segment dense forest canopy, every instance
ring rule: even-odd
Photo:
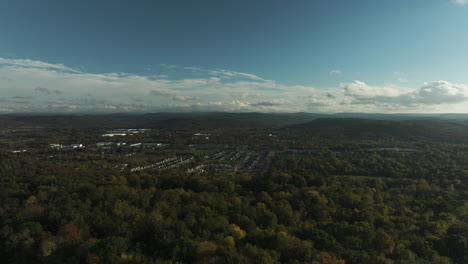
[[[57,128],[42,124],[41,129],[12,131],[10,126],[0,138],[0,256],[7,263],[293,263],[334,264],[389,263],[459,264],[468,263],[468,149],[466,127],[462,123],[412,120],[317,119],[295,124],[271,125],[265,128],[245,128],[221,127],[214,131],[194,125],[193,130],[179,131],[180,121],[163,121],[167,126],[122,139],[131,143],[161,141],[166,147],[137,147],[119,146],[99,148],[92,145],[102,140],[103,128]],[[133,171],[128,168],[178,158],[182,159],[189,156],[194,158],[177,166],[157,167]],[[79,143],[86,144],[86,149],[50,149],[49,143]],[[13,149],[24,149],[28,151],[12,153]]]

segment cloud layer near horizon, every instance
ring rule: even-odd
[[[146,112],[173,111],[227,111],[244,112],[248,111],[269,112],[423,112],[431,111],[448,112],[449,108],[468,113],[467,108],[461,108],[462,103],[468,101],[468,87],[463,84],[455,84],[445,81],[430,81],[416,89],[394,85],[372,86],[358,80],[326,88],[320,88],[303,85],[286,85],[248,73],[220,69],[208,70],[195,67],[180,67],[172,65],[161,66],[183,74],[184,78],[170,78],[171,76],[156,74],[146,76],[122,73],[87,73],[62,65],[27,59],[10,59],[0,58],[0,113],[23,112]],[[459,108],[452,108],[457,104]]]

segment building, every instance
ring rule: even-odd
[[[107,133],[109,134],[104,134],[101,136],[106,137],[122,136],[127,136],[127,134],[125,133]]]
[[[84,145],[82,144],[71,144],[67,147],[74,149],[79,148],[84,148]]]

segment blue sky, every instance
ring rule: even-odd
[[[289,1],[274,0],[124,1],[58,1],[46,0],[40,1],[2,0],[0,6],[0,112],[143,112],[176,111],[345,112],[418,113],[435,112],[468,112],[468,0],[301,0]]]

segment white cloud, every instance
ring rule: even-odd
[[[391,111],[416,112],[426,111],[429,106],[438,111],[449,112],[453,109],[468,111],[464,104],[468,99],[468,89],[466,85],[439,81],[425,83],[420,89],[412,89],[390,84],[375,86],[357,80],[349,83],[344,83],[336,87],[325,87],[319,88],[303,85],[286,85],[251,74],[227,70],[200,70],[195,73],[196,77],[173,79],[162,75],[154,79],[154,75],[146,76],[122,73],[89,73],[67,70],[69,68],[60,64],[54,65],[44,62],[28,60],[17,60],[13,61],[0,58],[0,90],[1,112],[148,112],[171,111],[243,111],[276,112],[386,112]],[[173,71],[195,70],[176,66]]]
[[[167,64],[160,64],[160,66],[168,69],[174,69],[179,68],[175,65]]]
[[[197,71],[201,71],[201,69],[197,67],[184,67],[185,70]]]
[[[342,71],[338,69],[333,69],[335,70],[332,70],[328,73],[331,75],[341,75],[342,73]]]
[[[173,99],[171,100],[178,102],[182,102],[199,101],[203,101],[203,98],[191,96],[176,95],[170,98]]]
[[[370,86],[363,82],[358,80],[356,80],[351,83],[346,83],[340,84],[340,88],[344,90],[345,95],[363,98],[379,96],[397,96],[400,94],[400,90],[398,88],[390,86]]]
[[[398,82],[403,83],[409,82],[408,78],[405,76],[409,75],[405,72],[394,71],[393,74]]]
[[[212,71],[208,71],[212,74],[216,76],[221,76],[231,78],[245,78],[258,81],[264,81],[266,80],[253,74],[240,72],[233,71],[227,70],[214,70]]]
[[[89,73],[66,70],[70,68],[62,65],[53,67],[44,62],[28,60],[17,60],[0,64],[0,97],[8,98],[2,105],[2,109],[15,112],[116,112],[135,111],[139,112],[192,110],[241,111],[306,111],[308,107],[307,101],[297,98],[320,92],[313,87],[296,85],[283,85],[271,80],[267,80],[253,74],[226,70],[198,70],[196,78],[169,79],[169,77],[152,75],[146,76],[122,73]],[[164,66],[178,71],[196,70],[170,65]],[[19,98],[32,98],[27,100],[29,104],[20,105]],[[31,65],[43,65],[40,67],[31,67]],[[25,61],[29,63],[19,63]]]
[[[461,84],[453,84],[449,82],[445,81],[433,81],[424,84],[420,89],[418,93],[420,102],[430,104],[450,103],[457,102],[463,102],[468,100],[468,86]]]
[[[199,103],[189,104],[172,108],[172,110],[181,111],[218,111],[241,112],[250,112],[254,111],[265,112],[296,112],[302,111],[306,110],[300,106],[290,104],[286,102],[282,103],[279,101],[275,102],[275,100],[256,103],[250,103],[245,101],[235,100],[229,101],[212,101],[205,103]]]
[[[290,102],[286,101],[288,100],[280,99],[272,99],[274,100],[262,101],[250,104],[252,106],[269,107],[279,106],[284,105]]]
[[[0,65],[10,65],[24,67],[30,67],[47,69],[51,69],[65,71],[74,72],[78,73],[79,71],[76,70],[69,67],[67,67],[62,64],[51,64],[46,62],[38,61],[27,59],[9,59],[1,58],[0,56]]]
[[[152,90],[151,92],[150,90],[150,94],[156,96],[168,97],[172,96],[172,93],[167,91],[156,90]]]
[[[419,89],[394,95],[389,95],[374,93],[368,93],[368,96],[363,96],[358,93],[345,93],[346,95],[351,97],[350,102],[351,104],[374,105],[383,105],[387,107],[398,107],[407,108],[422,109],[422,107],[436,105],[462,103],[468,101],[468,86],[461,84],[455,84],[445,81],[434,81],[425,83]],[[359,89],[355,89],[359,92],[363,92]]]
[[[450,1],[454,4],[460,5],[464,5],[468,3],[468,0],[452,0]]]

